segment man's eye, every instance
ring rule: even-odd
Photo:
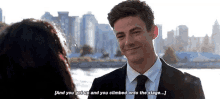
[[[124,36],[118,36],[118,38],[122,38]]]
[[[140,31],[136,31],[133,33],[140,33]]]

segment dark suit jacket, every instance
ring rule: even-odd
[[[160,59],[162,63],[162,70],[160,79],[159,84],[158,91],[162,93],[165,93],[166,90],[166,95],[157,95],[157,99],[205,99],[200,79],[187,73],[183,73],[177,69],[171,66],[170,66],[166,63],[165,63],[163,59]],[[98,92],[105,91],[103,92],[118,91],[126,91],[126,72],[127,64],[126,64],[121,68],[117,69],[109,73],[98,78],[95,78],[93,82],[92,86],[90,90],[90,93],[100,91]],[[89,94],[88,99],[114,99],[125,99],[125,95],[93,95]]]

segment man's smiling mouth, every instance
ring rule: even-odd
[[[133,50],[140,48],[141,47],[137,47],[135,48],[134,48],[126,50],[126,51]]]

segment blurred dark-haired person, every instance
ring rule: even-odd
[[[22,21],[8,26],[5,30],[1,32],[0,37],[0,59],[1,63],[0,70],[0,94],[1,99],[77,99],[76,95],[72,94],[76,89],[71,76],[70,71],[68,60],[66,57],[66,51],[58,35],[59,32],[57,30],[53,25],[45,21],[32,19],[25,19]],[[67,95],[68,92],[72,92],[70,93]]]
[[[90,92],[88,99],[103,99],[107,98],[116,99],[175,99],[204,99],[204,95],[200,79],[187,73],[183,73],[179,70],[173,67],[168,64],[162,59],[158,57],[154,50],[153,41],[157,36],[158,32],[154,29],[158,29],[154,24],[154,17],[153,13],[151,9],[145,2],[135,1],[123,1],[114,7],[108,15],[108,19],[111,26],[114,30],[116,37],[120,47],[121,53],[127,57],[127,63],[121,68],[115,70],[98,78],[95,78],[91,87]],[[92,94],[92,92],[96,92],[99,91],[99,94],[102,92],[108,92],[107,95],[96,95]],[[130,93],[128,92],[138,92],[138,94]],[[118,93],[123,92],[125,93]]]

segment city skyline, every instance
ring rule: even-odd
[[[111,29],[109,24],[97,24],[97,22],[93,15],[88,13],[89,14],[85,14],[83,18],[79,20],[81,20],[81,27],[80,31],[81,36],[79,37],[74,34],[78,31],[70,31],[71,34],[76,36],[73,37],[80,38],[80,44],[78,43],[77,45],[81,45],[81,46],[85,44],[89,45],[96,50],[95,52],[99,50],[100,51],[103,47],[108,49],[105,49],[106,51],[109,50],[108,52],[115,53],[117,46],[116,46],[112,48],[108,48],[108,46],[104,47],[105,46],[103,45],[110,45],[106,43],[112,43],[111,45],[117,41],[113,33],[109,33],[114,31],[111,30]],[[177,44],[183,43],[184,49],[187,50],[191,45],[186,43],[189,43],[190,38],[199,38],[197,37],[188,37],[188,27],[184,25],[179,25],[176,30],[177,31],[171,31],[173,32],[172,35],[169,36],[169,38],[164,39],[163,40],[161,35],[163,27],[159,24],[157,24],[159,30],[158,31],[159,36],[155,39],[154,43],[155,47],[155,51],[158,53],[164,52],[164,48],[165,46],[175,44],[174,40],[175,41],[181,39],[183,39],[175,43],[179,43]],[[45,13],[42,17],[42,18],[48,20],[46,21],[50,21],[54,20],[55,22],[56,23],[61,25],[61,27],[64,31],[64,33],[68,35],[69,33],[67,34],[68,27],[73,29],[79,27],[79,24],[72,24],[72,21],[69,20],[69,18],[72,18],[77,17],[78,19],[78,16],[68,16],[68,13],[70,12],[58,12],[59,16],[55,17],[50,15],[50,13],[49,12],[45,12]],[[219,28],[218,22],[215,22],[216,25],[214,29]],[[68,22],[68,19],[70,22],[70,24],[61,24],[63,23]],[[203,42],[203,40],[201,40],[205,37],[198,37],[202,39],[198,42]],[[86,33],[87,29],[88,31],[89,29],[91,34]],[[93,27],[93,24],[95,27],[95,23],[98,29],[97,31],[96,28]],[[211,37],[209,37],[210,39],[209,38],[210,45],[212,42],[211,41]],[[72,43],[68,43],[71,45],[72,45],[73,41],[69,39]],[[111,37],[115,38],[114,40],[110,40]],[[219,34],[218,31],[220,30],[217,30],[214,34],[216,33]],[[86,39],[83,37],[92,37]],[[88,22],[92,24],[89,25]],[[90,28],[86,27],[88,26],[92,28]],[[197,41],[193,43],[195,43],[199,40],[195,40]],[[69,25],[70,26],[65,26],[65,25]],[[104,36],[105,34],[105,38],[103,38]],[[94,44],[92,43],[90,42],[94,42]],[[104,43],[100,43],[103,42],[105,42],[105,44]],[[61,20],[60,21],[60,22],[57,21]],[[94,35],[95,37],[95,38],[93,37]],[[84,25],[82,24],[85,23]],[[172,41],[167,41],[170,40]]]
[[[63,32],[66,38],[66,43],[69,49],[74,53],[79,52],[79,50],[82,46],[87,45],[88,45],[92,48],[94,52],[100,52],[104,51],[110,53],[111,55],[116,53],[117,45],[117,41],[112,29],[111,29],[109,24],[98,24],[93,14],[88,13],[84,15],[80,20],[78,16],[68,16],[69,12],[58,12],[58,16],[52,16],[49,11],[44,13],[46,14],[42,15],[41,19],[44,20],[51,22],[54,22]]]
[[[218,5],[220,4],[219,2],[212,0],[207,1],[203,1],[193,0],[195,1],[186,0],[183,2],[171,0],[161,1],[163,0],[151,0],[153,1],[140,0],[146,2],[152,9],[154,13],[155,17],[155,24],[161,24],[163,28],[162,32],[163,36],[163,39],[167,38],[167,31],[175,30],[177,26],[182,25],[186,25],[189,29],[189,34],[190,38],[193,34],[196,37],[203,37],[207,34],[211,37],[212,31],[212,27],[217,19],[220,21],[220,13],[217,13],[220,8]],[[99,24],[109,24],[107,19],[107,15],[113,7],[117,4],[122,2],[117,0],[111,1],[103,1],[95,0],[91,1],[87,0],[81,1],[77,1],[77,3],[72,2],[72,0],[63,0],[62,2],[58,1],[48,1],[50,0],[44,1],[40,0],[37,2],[29,2],[25,0],[15,1],[17,0],[5,0],[0,3],[0,7],[3,12],[3,16],[5,16],[5,21],[7,24],[14,23],[20,21],[24,18],[34,18],[39,19],[46,11],[51,13],[54,16],[58,16],[57,11],[68,11],[70,16],[79,16],[80,18],[85,14],[90,11],[94,14],[95,18],[97,19]]]

